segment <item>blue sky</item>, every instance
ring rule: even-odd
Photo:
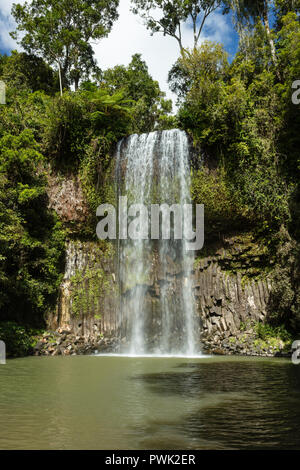
[[[114,25],[111,34],[94,46],[95,54],[100,67],[105,68],[120,64],[128,65],[134,53],[141,53],[149,68],[150,72],[154,79],[158,80],[162,89],[166,92],[168,97],[174,98],[168,89],[167,80],[167,74],[179,54],[177,42],[173,38],[165,37],[161,34],[150,35],[140,18],[130,12],[130,0],[120,0],[119,11],[119,19]],[[222,42],[232,58],[236,52],[238,41],[238,37],[233,27],[231,15],[223,16],[220,10],[208,18],[202,39],[207,39]],[[14,23],[10,13],[12,2],[24,3],[24,0],[1,0],[0,9],[0,52],[9,54],[12,49],[20,49],[9,35],[9,31],[14,30]],[[192,44],[192,31],[190,25],[186,24],[183,29],[184,44],[188,46]]]

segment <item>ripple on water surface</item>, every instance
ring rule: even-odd
[[[0,449],[9,449],[277,449],[300,449],[300,368],[283,359],[258,359],[223,357],[188,358],[166,357],[76,356],[70,357],[36,357],[8,360],[6,365],[0,366]]]

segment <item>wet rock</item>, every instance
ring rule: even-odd
[[[226,354],[224,350],[220,348],[214,348],[216,349],[212,349],[212,353],[216,355],[224,355]]]

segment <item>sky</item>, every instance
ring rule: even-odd
[[[174,95],[168,90],[167,77],[169,71],[179,55],[179,48],[176,40],[158,33],[152,36],[143,23],[142,19],[130,12],[130,0],[120,0],[119,11],[119,18],[115,23],[109,36],[93,46],[98,64],[102,69],[122,64],[127,66],[133,54],[141,53],[149,68],[150,73],[154,79],[158,81],[162,90],[166,92],[167,97],[174,99]],[[206,39],[223,43],[227,51],[232,55],[236,52],[237,44],[237,35],[234,30],[230,15],[225,16],[218,10],[208,18],[201,41]],[[12,49],[22,50],[9,35],[9,31],[14,30],[15,24],[10,14],[12,3],[24,3],[24,0],[0,0],[0,52],[9,54]],[[192,46],[192,27],[187,23],[183,28],[184,46]]]

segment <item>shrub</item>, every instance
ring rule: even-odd
[[[219,232],[223,232],[240,228],[244,229],[249,224],[247,207],[235,202],[234,196],[226,180],[225,170],[221,168],[214,170],[210,170],[204,166],[199,170],[193,171],[192,176],[191,195],[195,204],[204,204],[205,210],[205,230],[206,234]]]
[[[7,357],[14,357],[25,356],[32,353],[35,342],[34,336],[39,332],[37,330],[29,329],[14,322],[9,321],[7,322],[0,322],[0,339],[5,342],[6,346],[6,351]]]
[[[288,342],[292,340],[292,336],[291,335],[286,329],[283,325],[277,326],[275,327],[267,323],[258,323],[255,327],[255,331],[259,339],[265,341],[271,338],[280,338],[283,342]]]

